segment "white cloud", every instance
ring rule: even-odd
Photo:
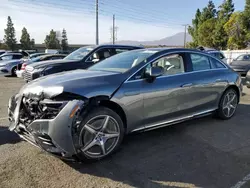
[[[6,26],[7,20],[7,16],[11,16],[16,31],[17,39],[20,40],[21,31],[23,27],[27,28],[32,38],[35,38],[36,43],[42,43],[46,35],[51,29],[58,30],[62,30],[63,27],[67,30],[68,38],[70,43],[79,44],[95,44],[95,18],[93,12],[86,10],[81,11],[77,10],[73,12],[67,9],[58,8],[50,6],[40,6],[29,3],[24,4],[19,2],[14,2],[6,0],[1,0],[0,11],[0,38],[3,38],[4,34],[4,29]],[[118,17],[116,21],[118,28],[118,40],[153,40],[166,37],[183,30],[181,27],[170,28],[151,26],[153,25],[127,21],[121,20]],[[106,16],[100,15],[99,20],[99,34],[100,42],[110,42],[110,29],[112,22],[112,13],[110,17]]]

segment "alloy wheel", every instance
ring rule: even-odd
[[[99,115],[89,120],[84,126],[80,133],[80,137],[79,138],[81,151],[87,156],[91,158],[101,158],[109,154],[116,146],[119,140],[120,134],[120,130],[119,126],[117,122],[113,117],[106,115]]]
[[[237,105],[238,102],[237,95],[235,92],[231,91],[227,93],[224,98],[223,101],[222,109],[225,116],[229,118],[229,117],[233,116],[233,115],[235,112]]]

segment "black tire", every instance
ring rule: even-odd
[[[218,117],[220,119],[225,120],[229,119],[233,117],[237,108],[238,103],[239,99],[239,98],[238,94],[236,90],[232,88],[230,88],[226,90],[223,94],[220,100],[218,110],[216,112],[216,117]],[[231,93],[234,93],[236,98],[235,99],[235,108],[233,112],[232,111],[232,115],[227,116],[225,110],[223,110],[223,103],[227,95]]]
[[[96,108],[90,111],[83,119],[79,125],[74,130],[74,127],[72,131],[74,143],[77,153],[76,157],[81,161],[84,162],[92,162],[97,161],[111,155],[113,153],[118,149],[123,139],[125,130],[124,131],[124,126],[123,122],[118,114],[112,110],[108,108],[104,107],[96,107]],[[119,131],[119,137],[117,138],[113,138],[111,139],[115,139],[115,144],[110,151],[106,155],[102,156],[96,156],[94,157],[86,153],[89,151],[82,152],[81,148],[86,145],[80,142],[84,142],[86,133],[82,135],[82,132],[87,131],[86,129],[86,125],[87,123],[100,116],[109,116],[109,121],[115,122],[117,123],[113,124],[117,126],[117,134]],[[97,135],[93,134],[93,137],[97,137]],[[92,134],[89,131],[88,134]],[[95,139],[89,139],[93,141]],[[100,130],[96,129],[94,129],[98,131]],[[108,140],[105,141],[108,142]]]
[[[13,67],[11,71],[11,74],[14,78],[14,76],[18,76],[16,75],[17,67]]]

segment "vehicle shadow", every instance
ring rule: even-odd
[[[84,164],[65,162],[70,166],[82,174],[87,174],[99,177],[107,178],[117,182],[135,187],[178,187],[182,188],[187,187],[230,187],[247,174],[250,167],[250,161],[244,162],[229,151],[234,150],[242,144],[241,138],[245,140],[245,136],[250,139],[248,135],[243,133],[250,129],[248,120],[242,117],[249,115],[250,109],[249,105],[240,104],[236,115],[230,120],[224,121],[216,119],[211,116],[194,120],[160,129],[148,132],[133,134],[126,136],[120,150],[110,157],[95,163],[89,164]],[[239,131],[239,122],[241,122],[242,132],[238,138],[234,131]]]
[[[10,130],[6,127],[1,127],[0,125],[0,146],[6,144],[11,143],[9,144],[14,144],[20,142],[21,140],[19,136],[16,133],[9,131]]]
[[[12,78],[17,78],[17,76],[10,75],[6,75],[3,77]]]

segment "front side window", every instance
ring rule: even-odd
[[[101,49],[100,49],[93,53],[87,60],[88,61],[93,61],[94,59],[94,62],[98,62],[110,57],[114,55],[115,55],[115,53],[114,49],[110,48],[103,48]]]
[[[192,63],[193,71],[196,71],[207,70],[211,69],[209,58],[207,56],[198,54],[190,54],[191,61]]]
[[[94,65],[89,68],[88,70],[99,71],[111,71],[123,73],[129,70],[133,67],[141,63],[149,57],[153,55],[155,53],[159,51],[155,50],[148,50],[144,49],[142,50],[135,50],[122,53],[116,55],[106,59],[97,64]]]
[[[135,74],[131,79],[132,80],[136,80],[145,78],[145,73],[148,72],[151,67],[160,67],[164,69],[164,73],[163,76],[180,74],[185,72],[184,55],[185,54],[172,54],[161,58],[152,63],[148,65],[143,69]]]
[[[68,56],[65,57],[66,60],[81,60],[87,55],[95,48],[92,47],[81,47],[83,48],[78,48],[80,49],[76,50],[68,55]]]
[[[22,58],[22,55],[15,55],[14,54],[13,59],[18,59]]]
[[[164,75],[173,75],[183,73],[185,72],[184,66],[184,62],[183,58],[181,54],[172,54],[174,55],[169,55],[165,57],[161,58],[152,64],[153,67],[158,66],[163,68],[164,70]]]

